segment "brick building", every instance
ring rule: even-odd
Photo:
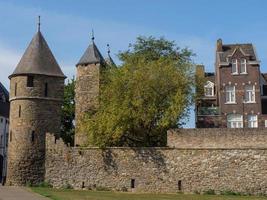
[[[203,66],[197,66],[197,71],[199,76],[202,77],[203,83],[197,87],[197,91],[202,93],[196,102],[196,128],[202,128],[224,127],[233,128],[248,128],[267,127],[267,101],[267,74],[262,74],[260,71],[260,62],[257,56],[255,48],[252,44],[223,44],[222,39],[217,40],[216,50],[215,73],[206,73]]]

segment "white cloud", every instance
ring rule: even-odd
[[[20,53],[15,50],[12,49],[7,47],[0,42],[0,80],[7,89],[9,89],[9,81],[8,77],[14,70],[16,66],[20,59],[21,55]]]

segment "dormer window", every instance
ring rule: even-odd
[[[214,83],[210,82],[212,81],[207,81],[206,85],[204,87],[205,96],[210,97],[210,96],[214,96]]]
[[[232,74],[238,74],[238,64],[237,59],[233,59],[232,62]]]
[[[247,73],[246,64],[246,59],[241,59],[241,63],[240,72],[242,74],[246,74]]]

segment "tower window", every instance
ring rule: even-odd
[[[15,87],[14,94],[16,97],[17,93],[17,83],[15,83]]]
[[[18,113],[20,119],[21,115],[21,105],[19,105],[19,115]]]
[[[45,83],[45,89],[44,96],[47,97],[48,95],[48,83]]]
[[[34,142],[35,138],[35,131],[32,131],[31,136],[31,142]]]
[[[10,131],[9,137],[10,143],[12,140],[12,131]]]
[[[27,87],[34,87],[34,76],[30,75],[28,76],[27,77]]]

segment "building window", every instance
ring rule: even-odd
[[[255,86],[253,85],[246,85],[245,88],[245,102],[248,103],[255,103]]]
[[[247,69],[245,68],[247,67],[246,64],[246,59],[241,59],[241,63],[240,72],[242,74],[246,74],[247,73]]]
[[[227,127],[230,128],[243,128],[243,116],[239,114],[230,114],[228,115],[227,116]]]
[[[27,75],[27,87],[34,87],[34,76],[29,75],[28,77]]]
[[[226,88],[226,103],[236,103],[235,92],[235,86],[229,86],[231,85],[227,86],[226,86],[225,90]]]
[[[48,83],[45,83],[45,89],[44,96],[47,97],[48,95]]]
[[[248,127],[251,128],[257,128],[258,126],[257,115],[248,115]]]
[[[233,59],[232,62],[232,74],[238,74],[238,66],[237,59]]]
[[[17,94],[17,83],[15,83],[15,85],[14,96],[18,95]]]
[[[211,81],[207,81],[206,85],[204,87],[205,96],[214,96],[214,83],[210,82]]]

